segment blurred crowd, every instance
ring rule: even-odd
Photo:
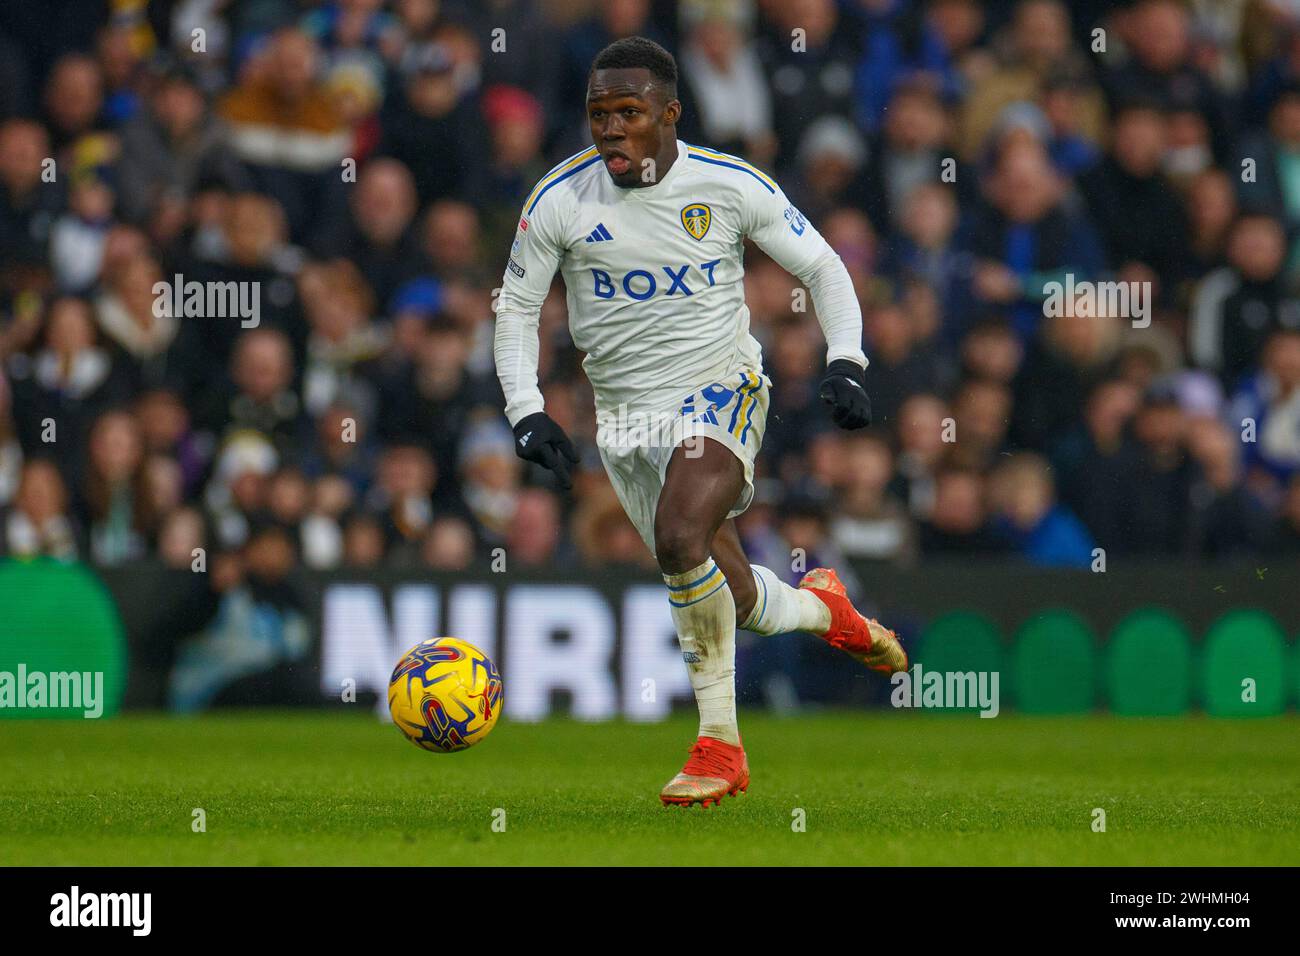
[[[747,298],[774,387],[755,504],[740,522],[752,558],[778,568],[800,547],[812,562],[924,560],[989,553],[1086,568],[1102,547],[1108,559],[1300,556],[1300,1],[1288,0],[1061,2],[1054,0],[607,0],[13,0],[0,7],[0,554],[73,556],[111,567],[154,556],[177,568],[234,555],[272,581],[287,567],[464,569],[503,553],[510,567],[653,566],[599,467],[592,396],[569,338],[560,280],[543,310],[541,365],[547,408],[585,454],[572,497],[516,459],[491,361],[492,303],[524,196],[553,164],[588,143],[582,105],[589,62],[605,43],[634,33],[656,38],[679,57],[683,139],[739,154],[771,172],[842,257],[859,290],[876,425],[856,434],[836,430],[814,394],[825,351],[814,315],[796,308],[793,280],[755,248],[747,251]],[[1044,308],[1045,283],[1066,278],[1145,283],[1149,323],[1102,309]],[[177,280],[258,288],[258,323],[159,306],[157,286]]]

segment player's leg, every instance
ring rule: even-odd
[[[718,529],[712,545],[713,558],[726,577],[735,602],[738,626],[761,635],[771,635],[802,631],[813,634],[846,651],[871,669],[887,674],[907,669],[907,656],[895,634],[872,619],[866,618],[854,609],[834,569],[819,568],[807,573],[797,588],[788,584],[769,568],[749,564],[733,521],[728,520]]]
[[[694,438],[689,446],[676,447],[667,467],[654,518],[655,554],[669,592],[670,605],[700,711],[700,735],[739,745],[735,713],[734,666],[735,602],[725,574],[709,552],[716,533],[744,488],[743,465],[728,448],[709,438]]]
[[[784,582],[771,570],[760,565],[751,565],[744,552],[734,521],[727,520],[717,532],[712,547],[714,558],[725,575],[735,600],[738,627],[764,635],[804,631],[823,637],[831,625],[831,614],[827,606],[812,593],[792,587]]]
[[[726,519],[714,535],[711,547],[711,554],[726,578],[735,604],[737,623],[745,621],[759,602],[759,586],[743,547],[733,519]]]
[[[735,704],[735,643],[736,609],[727,578],[711,554],[711,546],[721,525],[744,491],[746,480],[743,464],[729,448],[713,439],[697,437],[673,450],[666,471],[654,518],[654,548],[669,594],[671,612],[700,713],[699,736],[684,769],[660,791],[664,803],[685,805],[718,803],[724,795],[743,791],[748,785],[748,768],[737,727]]]

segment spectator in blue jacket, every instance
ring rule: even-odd
[[[1085,527],[1071,511],[1057,502],[1054,482],[1045,459],[1034,453],[1017,453],[995,472],[992,485],[999,532],[1015,551],[1035,565],[1086,568],[1092,563],[1094,543]]]

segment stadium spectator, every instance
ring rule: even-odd
[[[767,11],[772,20],[771,29],[760,41],[759,52],[771,91],[775,133],[779,144],[775,160],[778,171],[793,171],[799,147],[809,127],[821,116],[837,116],[851,120],[855,117],[853,79],[860,57],[848,30],[840,29],[840,13],[834,0],[793,0],[771,6]],[[808,103],[817,103],[816,111],[807,108]]]
[[[74,294],[85,294],[99,277],[108,236],[114,224],[115,195],[111,185],[113,157],[117,150],[116,141],[102,134],[79,139],[73,150],[71,179],[67,210],[54,222],[50,237],[50,259],[56,287],[61,291]]]
[[[1100,149],[1095,139],[1102,127],[1099,106],[1102,99],[1087,70],[1080,65],[1057,65],[1043,79],[1041,94],[1037,102],[1049,127],[1046,144],[1053,163],[1064,176],[1076,177],[1088,171],[1100,160]]]
[[[946,403],[936,395],[925,393],[908,398],[900,409],[898,419],[899,452],[897,457],[898,475],[909,510],[915,517],[922,518],[928,515],[933,505],[935,475],[956,436],[955,426]]]
[[[866,302],[875,301],[884,294],[888,284],[885,277],[877,274],[877,264],[880,257],[878,237],[866,215],[856,208],[842,207],[829,214],[823,223],[823,236],[840,257],[850,275],[860,299]],[[773,265],[769,270],[777,282],[789,282],[779,269]],[[788,293],[784,301],[791,300]]]
[[[120,565],[143,557],[151,536],[156,530],[160,502],[155,500],[148,487],[142,439],[137,421],[127,412],[109,411],[96,420],[89,435],[87,476],[80,500],[81,523],[88,531],[90,555],[97,563],[108,566]]]
[[[378,406],[373,367],[388,347],[387,329],[372,321],[375,307],[373,293],[357,266],[350,259],[338,259],[325,263],[307,265],[299,274],[299,286],[308,332],[305,357],[301,375],[301,389],[304,411],[313,418],[332,404],[342,402],[356,408],[362,418],[372,421]]]
[[[994,533],[988,518],[986,502],[987,492],[985,478],[981,472],[968,468],[950,467],[941,471],[935,478],[934,501],[929,517],[918,523],[918,544],[921,555],[926,558],[966,556],[980,554],[996,554],[1007,548],[1005,541]]]
[[[1163,165],[1166,176],[1172,185],[1183,191],[1195,176],[1212,168],[1214,162],[1212,132],[1205,118],[1196,109],[1194,103],[1184,100],[1175,102],[1167,111],[1168,127],[1167,149],[1163,158]]]
[[[584,565],[589,568],[645,570],[655,567],[654,561],[608,482],[593,484],[576,507],[571,524],[573,541]]]
[[[1243,175],[1236,186],[1243,210],[1278,216],[1286,223],[1288,234],[1294,235],[1300,223],[1300,191],[1294,181],[1294,171],[1300,144],[1300,79],[1282,89],[1270,110],[1267,129],[1246,135],[1241,139],[1238,154],[1234,157],[1236,169],[1249,169],[1250,176]]]
[[[998,42],[992,44],[993,64],[972,82],[964,106],[961,128],[961,154],[968,162],[977,160],[988,144],[988,138],[1009,106],[1018,103],[1034,103],[1052,77],[1063,71],[1083,79],[1090,74],[1088,58],[1083,50],[1073,42],[1067,5],[1057,0],[1023,0],[1017,4]],[[1103,109],[1100,94],[1084,85],[1075,104],[1080,135],[1092,142],[1101,138]]]
[[[1045,566],[1088,567],[1093,559],[1093,543],[1085,528],[1073,513],[1056,501],[1054,484],[1048,464],[1042,457],[1030,452],[1020,452],[992,473],[990,494],[994,503],[996,530],[1015,551],[1034,564]]]
[[[779,473],[783,473],[794,464],[786,462],[788,457],[801,455],[806,436],[816,427],[816,379],[809,374],[810,364],[815,361],[817,346],[813,331],[804,323],[787,321],[776,326],[767,345],[768,374],[774,383],[769,411],[769,423],[764,442],[772,451],[769,460],[775,462]]]
[[[294,367],[290,343],[284,334],[270,329],[255,329],[243,334],[237,341],[232,359],[232,385],[227,391],[225,404],[210,421],[218,435],[249,431],[256,433],[271,441],[281,455],[297,451],[302,423],[302,402],[293,387]]]
[[[1226,388],[1233,389],[1258,362],[1264,342],[1275,330],[1300,327],[1300,301],[1288,295],[1285,271],[1287,241],[1283,227],[1272,215],[1246,214],[1239,218],[1231,231],[1228,248],[1228,264],[1208,275],[1198,288],[1191,306],[1188,335],[1190,352],[1197,365],[1218,372]]]
[[[1177,0],[1141,0],[1124,12],[1119,21],[1121,37],[1131,55],[1126,61],[1103,74],[1103,82],[1112,106],[1141,96],[1156,96],[1167,106],[1177,103],[1187,103],[1210,124],[1216,155],[1223,156],[1230,128],[1227,97],[1195,62],[1191,34],[1191,17],[1188,7]]]
[[[890,97],[905,82],[920,79],[948,99],[956,99],[964,90],[966,79],[960,64],[983,29],[983,15],[978,4],[962,0],[945,0],[924,5],[892,2],[859,4],[850,10],[861,22],[863,56],[856,69],[855,94],[858,104],[857,119],[865,129],[876,130],[887,110]]]
[[[1099,545],[1108,549],[1120,547],[1131,516],[1129,512],[1140,451],[1137,442],[1131,435],[1131,424],[1141,403],[1141,392],[1129,382],[1113,378],[1100,381],[1089,392],[1081,420],[1052,441],[1051,455],[1062,501],[1078,515]]]
[[[380,120],[383,133],[378,151],[401,162],[413,175],[421,206],[453,194],[468,182],[479,158],[484,154],[476,103],[460,95],[453,72],[454,65],[449,52],[437,43],[411,49],[405,58],[400,92],[386,103]]]
[[[82,53],[69,53],[60,59],[52,69],[44,91],[45,114],[52,144],[56,154],[62,154],[81,136],[101,127],[104,102],[103,76],[94,58]]]
[[[865,337],[875,371],[873,386],[873,409],[883,423],[891,424],[896,421],[900,407],[912,395],[933,390],[946,391],[952,377],[946,361],[918,333],[915,321],[903,306],[889,304],[873,309],[865,318]]]
[[[61,187],[47,182],[42,175],[45,160],[50,156],[50,141],[47,129],[39,123],[25,119],[10,119],[0,126],[0,258],[6,292],[12,290],[18,281],[15,271],[24,267],[30,269],[44,264],[52,222],[62,209],[64,198]]]
[[[187,204],[200,187],[222,186],[234,190],[245,183],[245,175],[227,146],[228,132],[212,114],[196,76],[180,63],[165,63],[159,66],[146,106],[124,125],[121,132],[122,149],[117,165],[119,211],[126,221],[142,227],[151,226],[153,235],[164,243],[173,240],[185,225]]]
[[[891,98],[880,134],[872,141],[862,185],[862,203],[875,228],[891,233],[913,190],[925,184],[939,182],[941,175],[947,175],[946,182],[965,182],[951,155],[951,126],[949,118],[936,94],[924,83],[912,82],[898,88]],[[945,171],[945,160],[951,167]]]
[[[151,35],[148,26],[136,23],[127,18],[114,18],[98,32],[94,46],[94,52],[103,78],[104,92],[103,118],[109,124],[122,124],[135,116],[141,106],[140,85],[144,55],[153,48]]]
[[[222,193],[209,192],[213,213],[210,235],[196,239],[192,255],[179,255],[184,271],[181,275],[185,283],[195,282],[206,288],[238,288],[255,290],[257,326],[278,329],[289,337],[297,353],[301,353],[306,333],[295,279],[303,264],[304,252],[288,242],[288,228],[281,205],[272,197],[253,192]],[[192,366],[187,373],[187,383],[209,389],[217,384],[208,379],[228,367],[235,336],[225,331],[213,335],[187,322],[183,355]],[[231,321],[230,317],[205,316],[206,321]]]
[[[245,165],[258,191],[274,196],[284,209],[293,241],[309,244],[333,221],[345,197],[340,174],[341,163],[352,147],[352,137],[318,76],[319,50],[308,36],[293,28],[279,31],[266,48],[245,65],[241,83],[222,98],[217,111],[228,127],[231,147]]]
[[[1046,283],[1072,274],[1078,279],[1089,279],[1098,273],[1105,257],[1089,221],[1065,207],[1063,185],[1042,144],[1024,139],[1010,141],[997,159],[984,187],[984,200],[973,209],[964,244],[975,260],[969,289],[979,306],[973,318],[1008,313],[1017,332],[1025,340],[1033,335],[1042,317]]]
[[[1013,400],[1012,392],[1006,384],[986,379],[973,379],[963,382],[957,389],[952,401],[952,412],[959,440],[949,458],[953,464],[966,465],[984,471],[991,469],[1005,449]]]
[[[1238,210],[1232,179],[1222,170],[1212,168],[1195,176],[1188,185],[1186,198],[1189,230],[1189,241],[1187,273],[1190,279],[1198,281],[1225,264],[1228,238]],[[1187,297],[1185,292],[1180,299]]]
[[[1022,363],[1024,352],[1021,342],[1006,323],[994,320],[975,325],[961,341],[960,362],[962,374],[975,378],[986,379],[1008,385],[1013,381]]]
[[[1116,550],[1127,554],[1187,554],[1192,545],[1191,496],[1193,486],[1198,480],[1198,467],[1187,452],[1188,418],[1172,392],[1161,389],[1147,395],[1135,418],[1134,433],[1139,445],[1138,463],[1131,486],[1125,489],[1129,496],[1127,517]]]
[[[1148,101],[1132,101],[1122,106],[1113,119],[1113,134],[1107,157],[1079,180],[1090,218],[1097,226],[1109,260],[1124,281],[1156,281],[1152,294],[1158,297],[1171,289],[1182,277],[1188,258],[1186,246],[1187,222],[1181,199],[1165,178],[1163,164],[1169,148],[1169,119],[1158,106]]]
[[[383,562],[386,551],[389,547],[382,525],[374,516],[359,512],[347,517],[343,527],[343,567],[354,570],[378,568]]]
[[[309,510],[304,518],[301,538],[304,563],[311,568],[326,569],[338,567],[344,556],[344,537],[341,521],[357,497],[348,481],[337,475],[324,475],[311,483]]]
[[[467,203],[451,200],[441,200],[430,205],[423,224],[423,248],[432,265],[434,275],[444,280],[473,278],[479,270],[483,244],[480,237],[481,225],[476,209]],[[512,231],[517,224],[512,220]]]
[[[207,531],[202,513],[194,507],[181,507],[170,512],[164,519],[158,535],[158,557],[164,566],[175,570],[192,571],[195,565],[196,549],[206,550],[208,544]]]
[[[41,347],[32,355],[15,355],[9,363],[14,396],[14,418],[23,447],[30,452],[41,449],[54,458],[70,487],[79,487],[84,473],[84,450],[92,421],[102,412],[127,400],[131,386],[124,367],[97,335],[90,305],[82,299],[66,297],[55,300],[49,309]]]
[[[383,536],[381,555],[387,555],[390,561],[411,565],[418,559],[420,543],[433,520],[432,491],[438,480],[436,468],[427,450],[415,445],[391,445],[382,452],[376,471],[376,479],[367,496],[365,506],[378,520]]]
[[[448,571],[465,571],[475,560],[476,542],[473,530],[468,522],[456,516],[444,516],[434,520],[425,538],[422,550],[422,559],[425,565],[435,570]]]
[[[1031,346],[1012,385],[1015,400],[1011,428],[1012,442],[1021,447],[1044,450],[1051,438],[1067,430],[1078,420],[1080,395],[1086,395],[1092,386],[1116,373],[1121,321],[1111,314],[1087,315],[1074,303],[1063,314],[1046,320],[1040,336]]]
[[[798,162],[804,187],[794,192],[801,211],[821,222],[837,208],[847,205],[860,205],[859,170],[864,166],[867,154],[865,145],[853,125],[846,119],[831,116],[821,118],[807,129],[798,149]]]
[[[840,551],[851,558],[906,563],[915,556],[914,528],[906,509],[889,491],[893,470],[893,452],[886,440],[880,435],[854,434],[843,440],[840,458],[841,471],[836,484],[838,509],[829,519],[831,539]]]
[[[1259,553],[1267,543],[1267,511],[1257,497],[1242,484],[1241,445],[1223,423],[1213,418],[1203,417],[1189,422],[1188,446],[1191,456],[1197,463],[1201,478],[1191,489],[1191,502],[1194,512],[1192,552],[1208,558],[1223,559]]]
[[[141,430],[142,440],[147,454],[165,456],[175,461],[179,468],[182,490],[187,499],[197,488],[210,456],[210,449],[206,448],[192,429],[190,413],[174,390],[159,389],[143,392],[134,404],[133,411]]]
[[[134,391],[180,384],[180,377],[184,370],[178,367],[184,360],[177,352],[181,318],[172,314],[170,300],[160,299],[154,288],[162,281],[161,267],[150,255],[141,254],[119,263],[102,285],[104,290],[95,302],[96,321],[103,335],[117,347],[119,365],[129,373]]]
[[[484,538],[494,544],[504,541],[517,509],[522,464],[514,453],[514,436],[496,419],[481,419],[468,423],[461,446],[458,473],[461,494]]]
[[[1269,490],[1273,483],[1283,484],[1300,471],[1300,331],[1285,331],[1274,334],[1266,345],[1259,371],[1245,382],[1232,399],[1228,410],[1227,425],[1241,433],[1245,467],[1252,472],[1252,484],[1257,488]]]
[[[13,416],[13,395],[8,380],[0,369],[0,508],[13,500],[21,476],[24,459],[24,452],[18,437],[18,429]]]
[[[966,330],[958,320],[971,268],[970,255],[957,247],[956,238],[959,215],[958,204],[952,192],[939,183],[926,183],[911,189],[904,201],[896,235],[882,267],[886,273],[905,283],[922,283],[934,292],[943,318],[941,337],[948,346],[956,344]]]
[[[260,519],[265,503],[265,480],[278,466],[280,459],[272,443],[264,436],[252,431],[243,431],[228,436],[213,466],[212,474],[204,493],[205,503],[211,515],[215,539],[221,548],[232,549],[242,546],[247,540],[253,525]]]
[[[765,75],[750,35],[753,11],[749,3],[688,3],[681,6],[685,32],[679,66],[698,114],[690,120],[687,129],[696,128],[699,140],[718,150],[746,156],[758,163],[771,163],[778,143],[773,131],[772,102]]]
[[[302,457],[304,472],[314,479],[334,478],[345,483],[354,497],[363,497],[367,491],[373,476],[373,463],[377,448],[367,421],[360,417],[354,408],[345,404],[332,404],[319,415],[312,444]]]
[[[369,286],[377,303],[387,304],[400,286],[427,271],[427,264],[422,254],[414,228],[417,200],[414,180],[406,166],[394,159],[381,157],[367,164],[359,177],[349,203],[349,215],[345,229],[328,244],[323,240],[316,243],[317,250],[333,257],[345,254]]]
[[[507,526],[505,546],[510,559],[518,562],[525,567],[538,568],[551,567],[558,556],[562,533],[562,517],[559,503],[553,494],[543,489],[532,488],[520,490],[515,501],[515,510]]]
[[[0,552],[7,556],[29,557],[46,556],[64,560],[75,558],[80,552],[77,527],[68,511],[66,487],[57,467],[50,460],[34,459],[25,464],[12,505],[3,510],[3,539],[0,543]]]

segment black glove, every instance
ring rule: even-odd
[[[562,487],[568,491],[572,485],[565,459],[572,464],[577,464],[579,458],[572,444],[562,428],[543,412],[537,412],[524,417],[514,428],[516,454],[521,458],[540,465],[554,472]]]
[[[819,397],[833,408],[832,417],[835,423],[844,429],[857,429],[870,425],[872,420],[871,406],[866,389],[865,369],[849,359],[836,359],[828,365],[819,385]]]

